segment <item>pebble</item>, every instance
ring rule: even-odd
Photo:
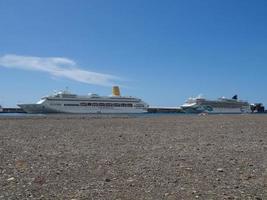
[[[110,182],[112,180],[108,178],[105,179],[106,182]]]
[[[223,168],[218,168],[217,171],[220,172],[224,172]]]
[[[129,178],[128,177],[127,182],[133,182],[135,180],[133,178]]]
[[[7,181],[12,181],[16,179],[13,177],[9,178],[8,177]]]

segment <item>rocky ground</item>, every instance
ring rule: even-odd
[[[147,115],[150,117],[136,117],[118,116],[114,118],[107,116],[62,116],[32,117],[22,118],[18,117],[0,118],[0,199],[99,199],[108,200],[149,199],[153,200],[192,199],[244,199],[263,200],[267,198],[267,115],[212,115],[208,116],[188,115],[179,115],[159,116]]]

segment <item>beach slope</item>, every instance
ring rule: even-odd
[[[119,199],[123,200],[132,199],[242,199],[267,199],[267,115],[212,115],[208,116],[186,115],[175,115],[139,117],[117,116],[67,116],[28,117],[18,117],[0,118],[0,199]]]

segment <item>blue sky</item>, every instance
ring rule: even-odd
[[[0,104],[7,106],[13,106],[19,103],[28,103],[37,101],[40,97],[65,88],[67,86],[72,91],[79,94],[85,94],[91,92],[107,95],[111,93],[111,84],[122,85],[122,94],[140,97],[151,105],[177,106],[181,104],[189,97],[201,94],[209,98],[215,98],[223,96],[230,97],[238,93],[240,98],[255,102],[262,102],[267,105],[267,94],[266,90],[267,80],[267,1],[263,0],[160,0],[136,0],[132,1],[118,0],[13,0],[0,0]]]

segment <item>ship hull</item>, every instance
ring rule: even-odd
[[[187,113],[202,113],[219,114],[235,114],[250,113],[251,111],[249,107],[245,108],[216,108],[208,107],[210,108],[200,107],[182,107],[183,111],[185,111]]]
[[[131,114],[146,113],[148,109],[142,108],[115,108],[95,107],[86,107],[78,106],[80,107],[66,106],[54,106],[54,107],[46,105],[38,104],[19,104],[21,105],[17,105],[22,108],[25,112],[32,114],[41,114],[56,113],[60,113],[79,114]]]

